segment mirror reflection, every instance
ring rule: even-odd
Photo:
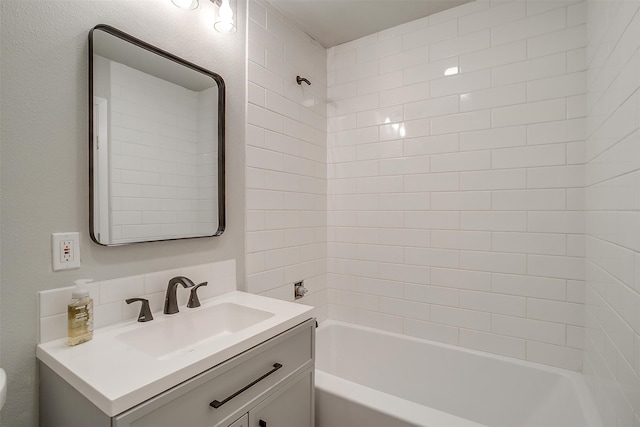
[[[98,25],[90,33],[89,67],[90,75],[90,169],[91,237],[98,244],[111,246],[133,243],[221,235],[224,229],[224,82],[220,76],[130,36],[110,26]]]

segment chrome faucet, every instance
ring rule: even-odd
[[[195,287],[195,284],[191,280],[183,276],[178,276],[171,279],[168,284],[166,293],[165,298],[164,310],[164,314],[174,314],[179,312],[177,300],[177,285],[180,284],[185,288]]]

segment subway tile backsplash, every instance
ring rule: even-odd
[[[640,5],[637,1],[555,0],[478,0],[328,49],[326,55],[264,1],[249,1],[249,107],[247,133],[247,281],[250,291],[290,299],[288,280],[300,275],[312,275],[310,301],[323,309],[320,315],[433,340],[585,372],[606,425],[639,425],[640,341],[638,317],[640,278],[638,130],[640,126]],[[313,76],[311,87],[298,88],[290,79],[303,72]],[[326,83],[326,105],[307,101],[321,99]]]
[[[162,312],[167,284],[171,278],[180,275],[188,277],[197,284],[206,281],[208,285],[199,289],[199,296],[202,300],[236,290],[236,260],[223,261],[150,273],[90,283],[88,286],[94,303],[94,327],[99,328],[123,321],[136,319],[139,309],[139,304],[127,305],[124,299],[138,297],[148,299],[153,313]],[[74,286],[38,292],[39,322],[39,342],[42,343],[67,336],[67,307]],[[179,305],[187,304],[188,295],[186,292],[178,292]]]
[[[327,167],[327,90],[326,50],[296,27],[267,2],[251,0],[248,4],[249,12],[248,31],[249,47],[248,70],[249,89],[246,134],[246,269],[246,284],[248,292],[293,301],[293,283],[302,280],[309,291],[299,303],[316,306],[315,314],[320,320],[327,317],[326,243]],[[344,91],[357,97],[343,109],[355,112],[377,100],[377,91],[402,86],[402,74],[380,76],[362,64],[356,71],[359,77],[358,81],[351,75],[335,76],[335,80],[345,84]],[[361,63],[374,62],[386,51],[395,49],[399,40],[382,45],[382,50],[366,48],[358,52],[352,51],[341,60],[346,64],[355,64],[357,56]],[[376,130],[342,137],[346,147],[353,138],[360,141],[377,141],[378,134]],[[311,80],[311,85],[295,83],[297,75]],[[361,117],[364,122],[376,121],[376,117]]]
[[[328,49],[328,212],[328,273],[330,317],[509,356],[580,370],[582,361],[584,273],[584,155],[585,151],[586,19],[584,1],[477,1]]]

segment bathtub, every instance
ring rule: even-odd
[[[461,348],[336,321],[328,320],[317,329],[316,360],[316,427],[406,427],[410,426],[475,427],[483,426],[498,427],[603,427],[583,377],[579,373]]]

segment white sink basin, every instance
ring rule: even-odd
[[[5,371],[2,369],[0,369],[0,410],[3,407],[6,400],[7,388],[7,380]]]
[[[272,317],[273,313],[232,303],[223,303],[217,305],[180,313],[163,319],[159,322],[155,321],[136,329],[120,334],[115,338],[140,351],[156,359],[165,360],[193,351],[200,345],[211,341],[240,331]]]

